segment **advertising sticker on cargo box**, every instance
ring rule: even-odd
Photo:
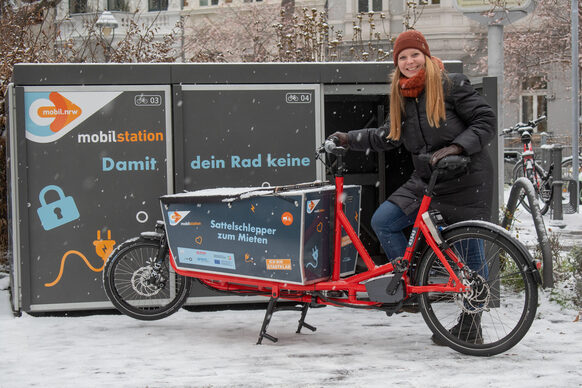
[[[278,193],[269,193],[268,189],[259,189],[263,194],[246,198],[201,196],[195,192],[164,196],[162,200],[162,211],[166,219],[168,242],[178,270],[217,273],[248,278],[256,278],[279,282],[307,284],[330,277],[332,266],[331,262],[333,221],[332,214],[334,191],[333,186],[322,186],[315,188]],[[356,230],[358,230],[359,186],[346,186],[346,208]],[[341,273],[345,275],[354,273],[357,257],[353,244],[346,244],[341,251]]]

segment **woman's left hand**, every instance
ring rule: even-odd
[[[434,152],[430,160],[431,165],[434,166],[438,163],[438,161],[447,156],[452,155],[456,155],[460,154],[464,151],[462,147],[456,144],[452,144],[450,145],[442,148]]]

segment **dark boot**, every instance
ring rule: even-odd
[[[481,313],[472,314],[468,313],[461,313],[458,319],[458,323],[449,330],[449,333],[463,341],[474,344],[482,344],[483,342],[482,331],[480,321],[481,323]],[[443,343],[433,334],[431,338],[434,343],[441,346],[447,345]]]

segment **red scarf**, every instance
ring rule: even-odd
[[[419,72],[412,77],[408,78],[401,76],[399,80],[399,84],[401,91],[403,97],[410,97],[415,98],[419,96],[425,88],[426,74],[425,68],[422,68]],[[438,65],[441,70],[444,70],[444,66],[442,62],[439,58],[435,57],[430,58]]]
[[[415,98],[419,96],[424,89],[425,88],[426,72],[423,67],[417,74],[410,78],[402,77],[399,80],[399,84],[402,96],[407,97],[411,97]]]

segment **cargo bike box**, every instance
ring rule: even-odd
[[[280,188],[229,188],[213,189],[163,196],[161,202],[168,242],[177,270],[223,274],[246,278],[261,279],[278,282],[305,285],[329,279],[332,273],[335,187],[330,185],[312,184],[308,187],[296,186]],[[344,187],[344,210],[355,231],[359,233],[360,186],[349,185]],[[342,240],[340,273],[343,277],[356,273],[357,251],[346,235]]]

